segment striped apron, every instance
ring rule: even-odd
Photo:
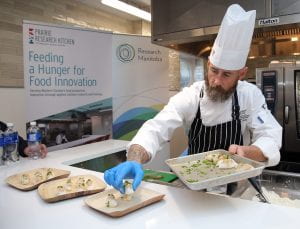
[[[232,97],[232,121],[225,122],[214,126],[206,126],[202,123],[200,105],[200,101],[198,108],[197,113],[192,123],[188,136],[188,155],[219,149],[228,150],[231,144],[243,145],[243,138],[241,130],[241,122],[239,116],[240,107],[239,106],[237,92],[235,91]],[[231,195],[236,189],[238,183],[231,183],[227,185],[226,192],[227,195]],[[200,93],[200,98],[204,97],[203,96],[203,87]]]
[[[239,117],[239,109],[240,111],[238,100],[237,92],[235,91],[232,97],[232,121],[221,123],[214,126],[206,126],[202,123],[200,105],[200,101],[198,108],[197,113],[192,123],[188,136],[188,153],[189,155],[213,150],[218,149],[222,149],[227,150],[231,144],[243,145],[243,138],[241,130],[241,121]],[[204,97],[203,96],[203,87],[200,93],[200,98]]]

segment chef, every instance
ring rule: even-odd
[[[127,161],[105,172],[104,177],[106,182],[110,185],[124,193],[123,179],[130,178],[134,179],[133,184],[133,190],[137,188],[143,177],[142,164],[151,161],[162,144],[170,140],[175,129],[181,126],[185,128],[188,138],[188,154],[194,154],[217,149],[225,149],[232,153],[258,161],[265,162],[267,166],[276,165],[280,159],[280,150],[282,138],[282,129],[268,109],[262,92],[254,85],[242,80],[249,69],[245,66],[251,43],[255,22],[256,11],[244,11],[238,4],[233,4],[227,10],[222,22],[211,52],[207,66],[208,70],[204,81],[197,82],[173,96],[163,110],[152,119],[145,122],[127,148]]]

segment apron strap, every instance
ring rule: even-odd
[[[235,90],[234,95],[232,98],[232,119],[235,120],[239,120],[239,116],[240,108],[238,100],[237,91],[236,92]]]

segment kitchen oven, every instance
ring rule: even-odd
[[[286,62],[272,61],[268,68],[260,68],[256,69],[256,83],[258,87],[260,87],[266,99],[267,105],[270,110],[277,120],[283,127],[283,136],[281,158],[285,161],[300,162],[300,63],[296,62]]]

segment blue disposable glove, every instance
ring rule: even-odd
[[[126,161],[110,169],[105,171],[104,176],[106,183],[112,186],[123,194],[125,193],[125,189],[123,183],[123,179],[134,179],[132,186],[133,190],[135,191],[140,184],[143,178],[144,174],[144,172],[140,163],[133,161]]]

